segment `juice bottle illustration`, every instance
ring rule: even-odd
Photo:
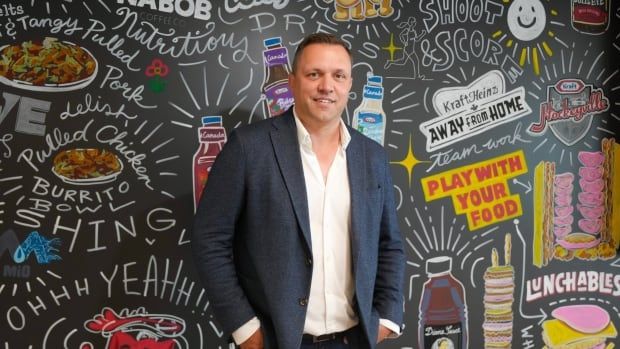
[[[280,37],[275,37],[264,40],[264,45],[266,49],[263,53],[263,58],[265,70],[262,90],[267,104],[269,117],[273,117],[284,113],[293,103],[293,98],[292,93],[288,85],[288,75],[290,71],[288,64],[288,52],[286,48],[282,46]]]
[[[424,284],[419,309],[419,327],[418,340],[420,349],[428,349],[449,348],[464,349],[468,348],[468,338],[467,307],[465,301],[465,292],[462,283],[452,276],[451,271],[452,258],[445,256],[428,259],[426,265],[426,271],[429,279]]]
[[[193,163],[193,186],[194,210],[196,211],[201,195],[208,178],[208,175],[215,160],[227,140],[226,132],[222,124],[222,116],[204,116],[202,119],[202,127],[199,128],[198,133],[200,145],[194,156]]]
[[[382,85],[382,76],[368,75],[367,79],[367,83],[364,87],[363,92],[363,98],[361,104],[355,109],[352,122],[352,127],[368,137],[383,145],[384,143],[386,115],[382,107],[382,103],[384,92]]]
[[[610,4],[610,0],[572,0],[571,21],[573,28],[580,32],[594,35],[603,34],[607,29],[609,24]]]

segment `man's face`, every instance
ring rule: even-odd
[[[348,95],[352,85],[351,70],[351,60],[345,49],[339,45],[325,44],[311,44],[304,49],[298,59],[296,71],[289,75],[289,85],[292,90],[295,101],[295,111],[302,122],[325,124],[338,121],[347,103]]]

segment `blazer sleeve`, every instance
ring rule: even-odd
[[[389,166],[386,159],[384,162],[383,205],[382,216],[380,226],[378,261],[373,300],[373,307],[377,311],[380,318],[389,320],[402,327],[404,310],[403,285],[405,266],[405,256],[403,244],[398,222],[394,200],[394,191]]]
[[[191,243],[193,255],[199,274],[216,318],[227,333],[231,333],[255,317],[255,313],[238,281],[233,256],[233,249],[236,224],[245,204],[245,182],[246,160],[243,146],[237,132],[233,131],[230,135],[228,141],[218,156],[212,167],[195,216]]]

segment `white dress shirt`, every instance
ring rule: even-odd
[[[340,130],[340,145],[328,170],[327,177],[324,178],[318,159],[312,148],[312,141],[309,134],[299,119],[295,116],[308,203],[313,261],[312,279],[304,328],[304,334],[319,335],[344,331],[359,323],[353,307],[354,285],[350,245],[350,193],[346,159],[346,148],[350,140],[350,135],[342,120]]]
[[[312,279],[304,328],[304,334],[319,335],[344,331],[358,324],[358,318],[354,309],[354,281],[352,267],[350,236],[350,191],[346,158],[346,149],[351,139],[350,133],[341,119],[340,136],[340,144],[325,180],[317,157],[312,148],[312,143],[309,133],[295,114],[295,119],[305,182],[308,203],[313,262]],[[244,343],[260,326],[259,320],[255,317],[231,334],[237,344]],[[400,334],[400,327],[388,319],[380,319],[380,323],[395,333]]]

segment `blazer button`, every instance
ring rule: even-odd
[[[307,258],[306,260],[306,264],[307,266],[311,266],[312,264],[312,260],[311,258]]]
[[[305,298],[300,298],[299,301],[299,305],[302,306],[307,306],[308,302],[309,301]]]

